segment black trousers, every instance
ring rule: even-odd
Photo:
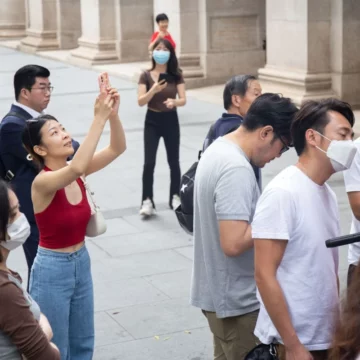
[[[169,204],[171,208],[171,202],[173,195],[177,194],[178,195],[180,191],[180,184],[181,174],[179,161],[180,131],[177,111],[163,112],[156,112],[148,110],[145,118],[144,139],[144,164],[142,181],[143,183],[142,201],[148,198],[152,201],[154,208],[153,194],[154,172],[156,161],[156,156],[159,143],[161,137],[163,138],[166,150],[168,163],[170,168],[170,183]]]
[[[28,269],[28,279],[27,290],[29,293],[30,277],[31,269],[35,258],[37,253],[38,246],[39,240],[39,234],[37,226],[35,224],[31,224],[31,231],[30,235],[26,241],[23,245],[23,248],[27,263]]]

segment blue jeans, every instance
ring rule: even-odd
[[[30,285],[30,293],[34,300],[39,304],[41,311],[48,319],[54,334],[52,341],[57,345],[60,351],[62,360],[92,360],[94,348],[94,307],[93,288],[90,259],[87,249],[84,245],[79,251],[71,253],[60,253],[39,247],[31,272]]]

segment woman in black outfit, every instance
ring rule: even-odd
[[[184,106],[186,102],[185,85],[181,70],[178,66],[178,61],[171,43],[165,39],[159,39],[154,45],[152,57],[152,68],[142,73],[139,80],[138,93],[138,104],[141,106],[148,105],[148,109],[145,120],[144,139],[145,160],[143,172],[143,187],[142,204],[139,215],[150,216],[155,213],[155,204],[153,198],[153,177],[157,150],[160,138],[163,137],[166,150],[168,163],[170,168],[171,178],[169,200],[169,205],[171,209],[175,209],[180,203],[179,193],[181,172],[180,173],[179,156],[180,132],[177,111],[177,107]]]

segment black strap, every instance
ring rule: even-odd
[[[6,181],[10,181],[14,178],[16,170],[14,173],[11,169],[6,169],[4,162],[2,161],[1,154],[0,155],[0,167],[2,167],[4,171],[4,178]],[[28,120],[28,117],[20,113],[14,111],[10,111],[10,112],[6,114],[4,118],[2,119],[2,123],[6,118],[11,117],[16,117],[25,120],[25,121]],[[0,130],[1,128],[1,123],[0,125]]]

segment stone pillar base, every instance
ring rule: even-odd
[[[125,63],[130,62],[146,61],[149,57],[149,53],[148,48],[149,43],[148,39],[142,40],[135,40],[132,39],[128,40],[122,40],[118,45],[119,62]]]
[[[325,73],[311,74],[304,71],[296,71],[284,69],[279,69],[271,66],[267,66],[258,70],[259,78],[264,94],[264,92],[282,93],[284,96],[289,97],[299,106],[304,100],[318,100],[331,97],[337,97],[335,93],[332,89],[332,78],[331,73]]]
[[[0,27],[0,39],[8,40],[13,39],[20,39],[24,37],[25,37],[26,33],[24,24],[1,24]]]
[[[59,49],[59,46],[56,32],[52,31],[45,31],[27,30],[26,34],[27,36],[20,42],[19,49],[24,52],[33,53],[40,51],[55,50]]]
[[[69,59],[71,63],[78,65],[88,66],[105,64],[119,62],[115,43],[114,41],[109,41],[101,40],[97,42],[93,42],[89,40],[86,40],[83,38],[78,39],[79,47],[72,51],[71,52]]]

